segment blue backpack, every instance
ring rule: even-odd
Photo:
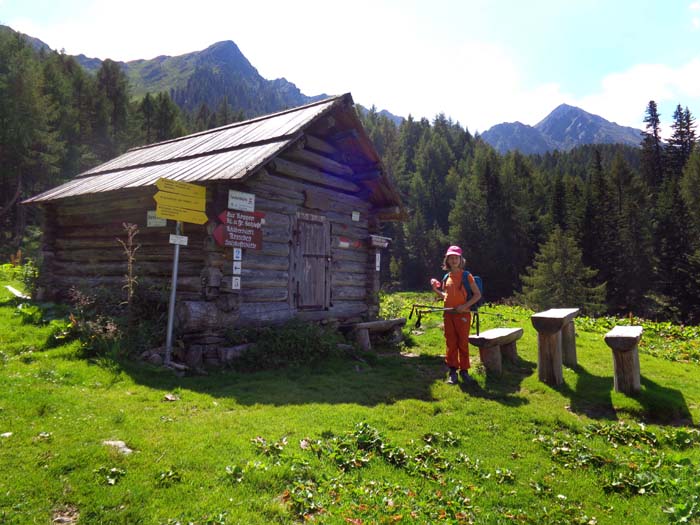
[[[477,312],[479,307],[484,303],[483,281],[480,276],[473,275],[474,279],[477,286],[481,293],[481,298],[476,303],[472,305],[470,311]],[[471,287],[464,284],[468,282],[468,278],[471,274],[468,270],[464,270],[462,278],[462,286],[466,292],[467,296],[467,300],[470,300],[473,294]],[[442,288],[444,290],[447,279],[449,276],[449,272],[444,275],[442,283]]]

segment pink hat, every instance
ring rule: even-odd
[[[462,250],[459,246],[453,245],[448,248],[446,253],[445,256],[454,255],[462,256]]]

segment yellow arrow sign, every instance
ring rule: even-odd
[[[191,210],[165,205],[158,203],[156,210],[156,217],[197,224],[203,224],[207,222],[208,218],[206,214],[201,211]]]
[[[193,184],[164,178],[160,178],[156,183],[156,186],[159,190],[171,193],[205,199],[206,193],[206,189],[205,187]]]
[[[163,191],[159,191],[154,196],[154,200],[160,205],[187,209],[192,210],[201,211],[205,211],[205,200],[203,197],[172,193],[167,193]]]

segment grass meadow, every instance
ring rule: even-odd
[[[537,339],[526,309],[504,305],[483,307],[481,329],[514,325],[524,328],[517,365],[505,366],[502,378],[487,377],[472,348],[474,387],[451,386],[444,383],[443,338],[438,313],[425,317],[419,330],[409,320],[401,346],[379,345],[370,353],[334,357],[312,365],[244,373],[233,370],[209,370],[206,375],[176,376],[171,371],[135,361],[100,357],[85,358],[78,340],[62,344],[50,323],[18,314],[18,303],[0,286],[0,524],[259,524],[307,522],[329,524],[422,523],[539,524],[700,523],[700,365],[697,328],[646,322],[640,353],[643,392],[635,398],[613,392],[613,358],[602,337],[612,325],[630,320],[577,318],[578,368],[564,370],[564,385],[553,388],[537,380]],[[425,294],[396,293],[382,298],[385,313],[407,316],[411,303],[428,300]],[[104,441],[124,441],[128,455]]]

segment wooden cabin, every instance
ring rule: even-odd
[[[122,295],[127,260],[118,238],[124,239],[123,222],[138,225],[135,271],[141,287],[165,290],[172,279],[174,247],[169,241],[176,222],[155,218],[157,181],[164,178],[206,187],[206,223],[183,225],[188,245],[181,246],[177,286],[176,331],[191,346],[195,345],[211,357],[229,328],[282,322],[292,318],[348,324],[376,319],[378,308],[379,270],[382,252],[389,240],[380,236],[381,222],[403,219],[401,202],[358,118],[350,93],[303,106],[176,139],[132,149],[112,160],[78,175],[74,180],[24,201],[43,207],[45,221],[40,288],[48,299],[60,299],[73,287],[91,290],[101,286]],[[226,231],[227,213],[243,227],[253,229],[240,235]]]

